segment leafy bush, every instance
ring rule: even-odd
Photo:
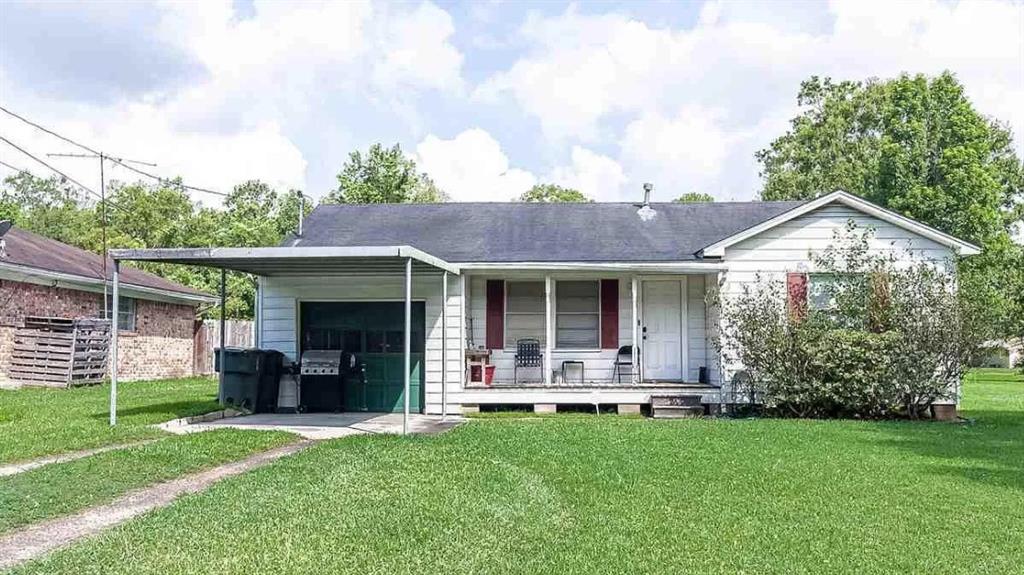
[[[713,294],[711,303],[719,308],[721,323],[719,347],[727,365],[742,366],[742,375],[733,383],[734,402],[743,401],[762,404],[768,414],[803,417],[921,418],[937,400],[955,399],[967,363],[981,336],[968,300],[959,297],[952,269],[930,262],[913,263],[913,258],[876,257],[868,250],[870,232],[859,233],[852,223],[824,253],[810,255],[815,272],[828,273],[833,279],[825,288],[833,305],[823,310],[809,310],[804,306],[795,308],[782,282],[759,278],[736,294]]]

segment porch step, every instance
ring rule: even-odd
[[[702,395],[698,394],[652,394],[650,397],[652,407],[679,407],[683,406],[687,407],[702,406]]]
[[[661,406],[657,407],[652,407],[651,417],[658,419],[702,418],[705,414],[705,410],[703,406]]]
[[[694,395],[651,395],[651,417],[656,418],[668,419],[675,418],[699,418],[704,416],[705,410],[701,402],[701,395]]]

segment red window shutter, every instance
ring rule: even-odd
[[[487,280],[486,285],[486,348],[491,349],[502,349],[504,345],[504,280]]]
[[[618,349],[618,343],[619,315],[618,311],[619,297],[618,289],[619,281],[615,279],[603,279],[600,287],[601,299],[601,349]]]
[[[791,272],[787,274],[787,303],[789,312],[794,319],[801,320],[806,316],[807,310],[807,285],[808,281],[807,274],[796,272]]]

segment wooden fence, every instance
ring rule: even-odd
[[[193,370],[195,375],[208,375],[214,373],[214,351],[220,344],[220,320],[204,320],[197,323],[194,338],[194,347]],[[227,347],[241,347],[246,348],[255,346],[254,335],[254,322],[250,320],[226,320],[225,343]]]

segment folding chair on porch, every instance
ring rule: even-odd
[[[517,350],[514,359],[514,382],[518,384],[518,368],[540,368],[542,372],[541,380],[544,380],[543,375],[543,355],[541,352],[540,342],[538,339],[529,338],[516,340]]]
[[[632,382],[633,370],[633,355],[632,351],[633,347],[630,345],[619,347],[614,364],[614,375],[618,383],[622,383],[623,369],[625,369],[625,375],[629,376],[629,381]]]

